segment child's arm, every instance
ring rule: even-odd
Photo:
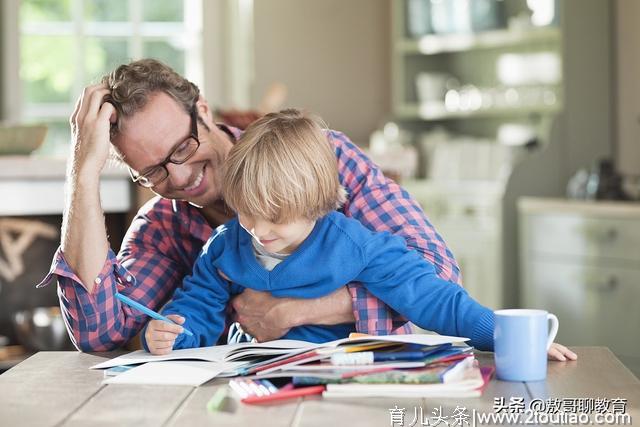
[[[214,261],[222,251],[224,246],[222,235],[216,234],[205,245],[197,259],[191,274],[184,279],[182,288],[178,288],[174,294],[173,298],[162,311],[163,315],[175,320],[177,316],[184,319],[183,326],[193,332],[193,337],[182,333],[175,338],[172,348],[176,349],[209,346],[215,345],[224,328],[225,310],[229,297],[229,285],[218,273]],[[151,346],[147,339],[171,341],[171,337],[157,337],[151,334],[161,330],[170,333],[175,333],[176,325],[161,325],[151,320],[142,335],[144,348],[151,351]]]
[[[563,361],[572,360],[577,360],[578,355],[566,347],[560,344],[556,343],[552,343],[552,344],[548,351],[548,359],[551,360]]]
[[[345,135],[339,132],[328,131],[329,138],[336,148],[341,183],[348,191],[349,199],[345,204],[343,210],[346,216],[356,219],[367,228],[379,232],[386,231],[403,238],[409,248],[416,251],[425,259],[434,265],[437,276],[451,283],[460,283],[460,270],[453,255],[440,235],[429,221],[422,209],[409,193],[388,177]],[[351,283],[348,287],[351,296],[357,331],[363,332],[367,330],[380,334],[405,333],[409,330],[406,319],[391,310],[357,283]]]
[[[365,268],[356,279],[364,284],[367,289],[378,298],[422,328],[446,335],[460,336],[470,338],[470,344],[481,350],[493,350],[494,315],[492,311],[472,299],[462,287],[456,286],[438,277],[432,264],[428,263],[414,251],[408,249],[401,238],[385,233],[372,235],[364,246]]]

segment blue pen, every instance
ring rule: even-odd
[[[167,317],[163,316],[158,313],[135,301],[119,293],[115,293],[115,297],[123,303],[128,305],[134,308],[155,319],[160,320],[174,324],[176,323]],[[187,329],[183,327],[183,332],[189,336],[193,336],[193,333]]]

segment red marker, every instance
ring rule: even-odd
[[[319,386],[312,386],[280,391],[272,394],[260,396],[250,396],[241,400],[243,403],[252,404],[268,403],[269,402],[301,397],[311,395],[321,394],[326,390],[324,385]]]

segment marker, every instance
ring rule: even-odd
[[[226,386],[222,386],[217,390],[208,402],[206,406],[210,412],[216,412],[222,409],[224,403],[227,396],[227,390],[228,390]]]
[[[263,386],[267,389],[269,393],[274,393],[278,392],[278,388],[272,383],[268,380],[264,379],[260,380],[256,380]]]
[[[243,403],[254,404],[265,403],[270,402],[301,397],[311,395],[322,394],[325,390],[325,385],[314,386],[290,389],[288,390],[282,391],[264,396],[250,396],[241,400]]]
[[[331,365],[354,365],[373,364],[374,362],[397,361],[410,361],[423,360],[428,356],[428,352],[414,351],[400,351],[396,352],[370,352],[348,353],[339,353],[331,355]]]
[[[246,388],[245,384],[243,382],[236,380],[231,379],[228,383],[230,387],[241,399],[249,396],[253,394],[252,390]]]
[[[123,303],[132,307],[155,319],[163,321],[177,325],[178,324],[166,317],[129,298],[119,293],[115,293],[115,297]],[[182,327],[184,333],[189,336],[193,336],[193,333],[186,328]]]

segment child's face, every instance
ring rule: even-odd
[[[299,219],[292,222],[280,224],[273,223],[262,219],[256,218],[243,214],[238,214],[239,220],[242,227],[246,230],[269,252],[290,254],[303,242],[313,229],[315,222],[307,219]]]

